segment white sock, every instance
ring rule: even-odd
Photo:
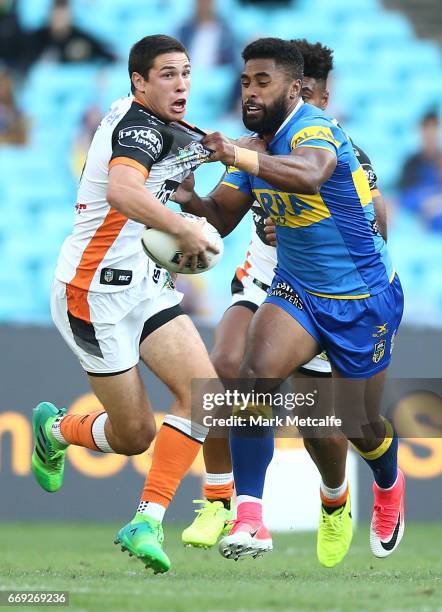
[[[96,445],[102,452],[107,453],[113,453],[115,452],[110,446],[105,434],[105,430],[104,428],[108,417],[106,412],[102,412],[95,420],[92,426],[92,436],[94,441]]]
[[[166,509],[165,507],[159,504],[152,502],[145,501],[141,501],[138,507],[137,512],[155,519],[161,522],[163,519]]]
[[[262,506],[262,499],[255,497],[247,495],[241,495],[237,496],[237,507],[238,507],[243,503],[256,503]]]
[[[228,473],[216,474],[210,473],[206,473],[206,485],[219,485],[228,484],[233,481],[233,471]]]
[[[348,485],[347,477],[339,487],[335,488],[331,488],[326,485],[321,481],[320,488],[322,493],[328,500],[332,501],[338,499],[343,496],[347,489]]]
[[[68,446],[69,444],[65,439],[61,433],[60,426],[62,421],[64,417],[57,417],[53,423],[51,427],[51,432],[55,439],[61,444]]]
[[[203,443],[208,433],[208,428],[200,424],[185,418],[170,414],[167,414],[164,420],[164,424],[168,425],[194,439],[202,443]]]

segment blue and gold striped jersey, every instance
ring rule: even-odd
[[[283,192],[262,179],[230,166],[222,183],[247,193],[256,199],[276,224],[278,273],[289,281],[294,280],[301,283],[306,290],[320,296],[336,298],[360,298],[375,295],[387,287],[394,274],[385,243],[376,228],[374,207],[367,178],[355,155],[351,142],[342,129],[319,109],[309,104],[303,104],[283,124],[269,145],[269,151],[275,155],[287,155],[298,147],[313,147],[329,150],[337,156],[337,165],[332,175],[321,187],[319,193],[312,195]]]

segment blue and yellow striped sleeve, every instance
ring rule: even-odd
[[[249,175],[245,172],[233,166],[228,166],[222,181],[221,180],[221,184],[231,187],[249,195],[252,195],[252,192]]]
[[[308,125],[301,128],[298,127],[289,134],[290,144],[290,148],[293,150],[302,147],[309,147],[325,149],[330,151],[337,155],[340,147],[343,143],[343,138],[340,137],[339,130],[335,128],[335,126],[316,124],[318,125]]]

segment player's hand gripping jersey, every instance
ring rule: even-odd
[[[337,297],[359,297],[373,295],[383,290],[394,274],[384,240],[377,231],[373,204],[370,189],[376,189],[374,173],[371,169],[370,186],[356,156],[361,150],[354,151],[352,144],[343,131],[321,111],[309,104],[303,104],[281,127],[268,147],[270,152],[277,155],[286,155],[299,146],[321,147],[331,151],[337,156],[337,166],[332,176],[322,185],[319,194],[309,195],[282,192],[260,179],[233,168],[229,169],[224,183],[235,187],[255,197],[265,213],[273,218],[276,222],[278,273],[289,281],[294,277],[306,290],[315,294]],[[257,231],[250,246],[254,249],[248,257],[251,266],[249,272],[267,285],[272,250],[268,245],[264,244],[260,220],[254,212]],[[361,156],[362,163],[367,164],[367,160]]]
[[[64,242],[55,273],[57,279],[76,288],[96,292],[116,292],[137,284],[145,277],[148,267],[148,261],[141,247],[140,236],[144,226],[127,218],[108,204],[106,197],[109,169],[115,164],[122,163],[139,169],[144,175],[146,188],[164,204],[168,201],[184,178],[210,155],[200,142],[202,135],[183,123],[165,123],[151,113],[136,99],[128,97],[116,101],[102,121],[93,139],[81,179],[78,194],[73,232]]]

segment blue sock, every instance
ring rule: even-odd
[[[378,486],[385,489],[390,487],[395,483],[397,476],[397,465],[398,443],[398,438],[391,425],[386,419],[384,419],[386,426],[386,437],[379,447],[368,453],[363,453],[357,449],[359,453],[369,466],[373,472],[374,478]],[[391,438],[391,444],[388,443]]]
[[[234,478],[236,495],[248,495],[262,499],[265,479],[267,469],[272,459],[274,450],[274,433],[272,427],[233,427],[230,432],[230,445]]]

